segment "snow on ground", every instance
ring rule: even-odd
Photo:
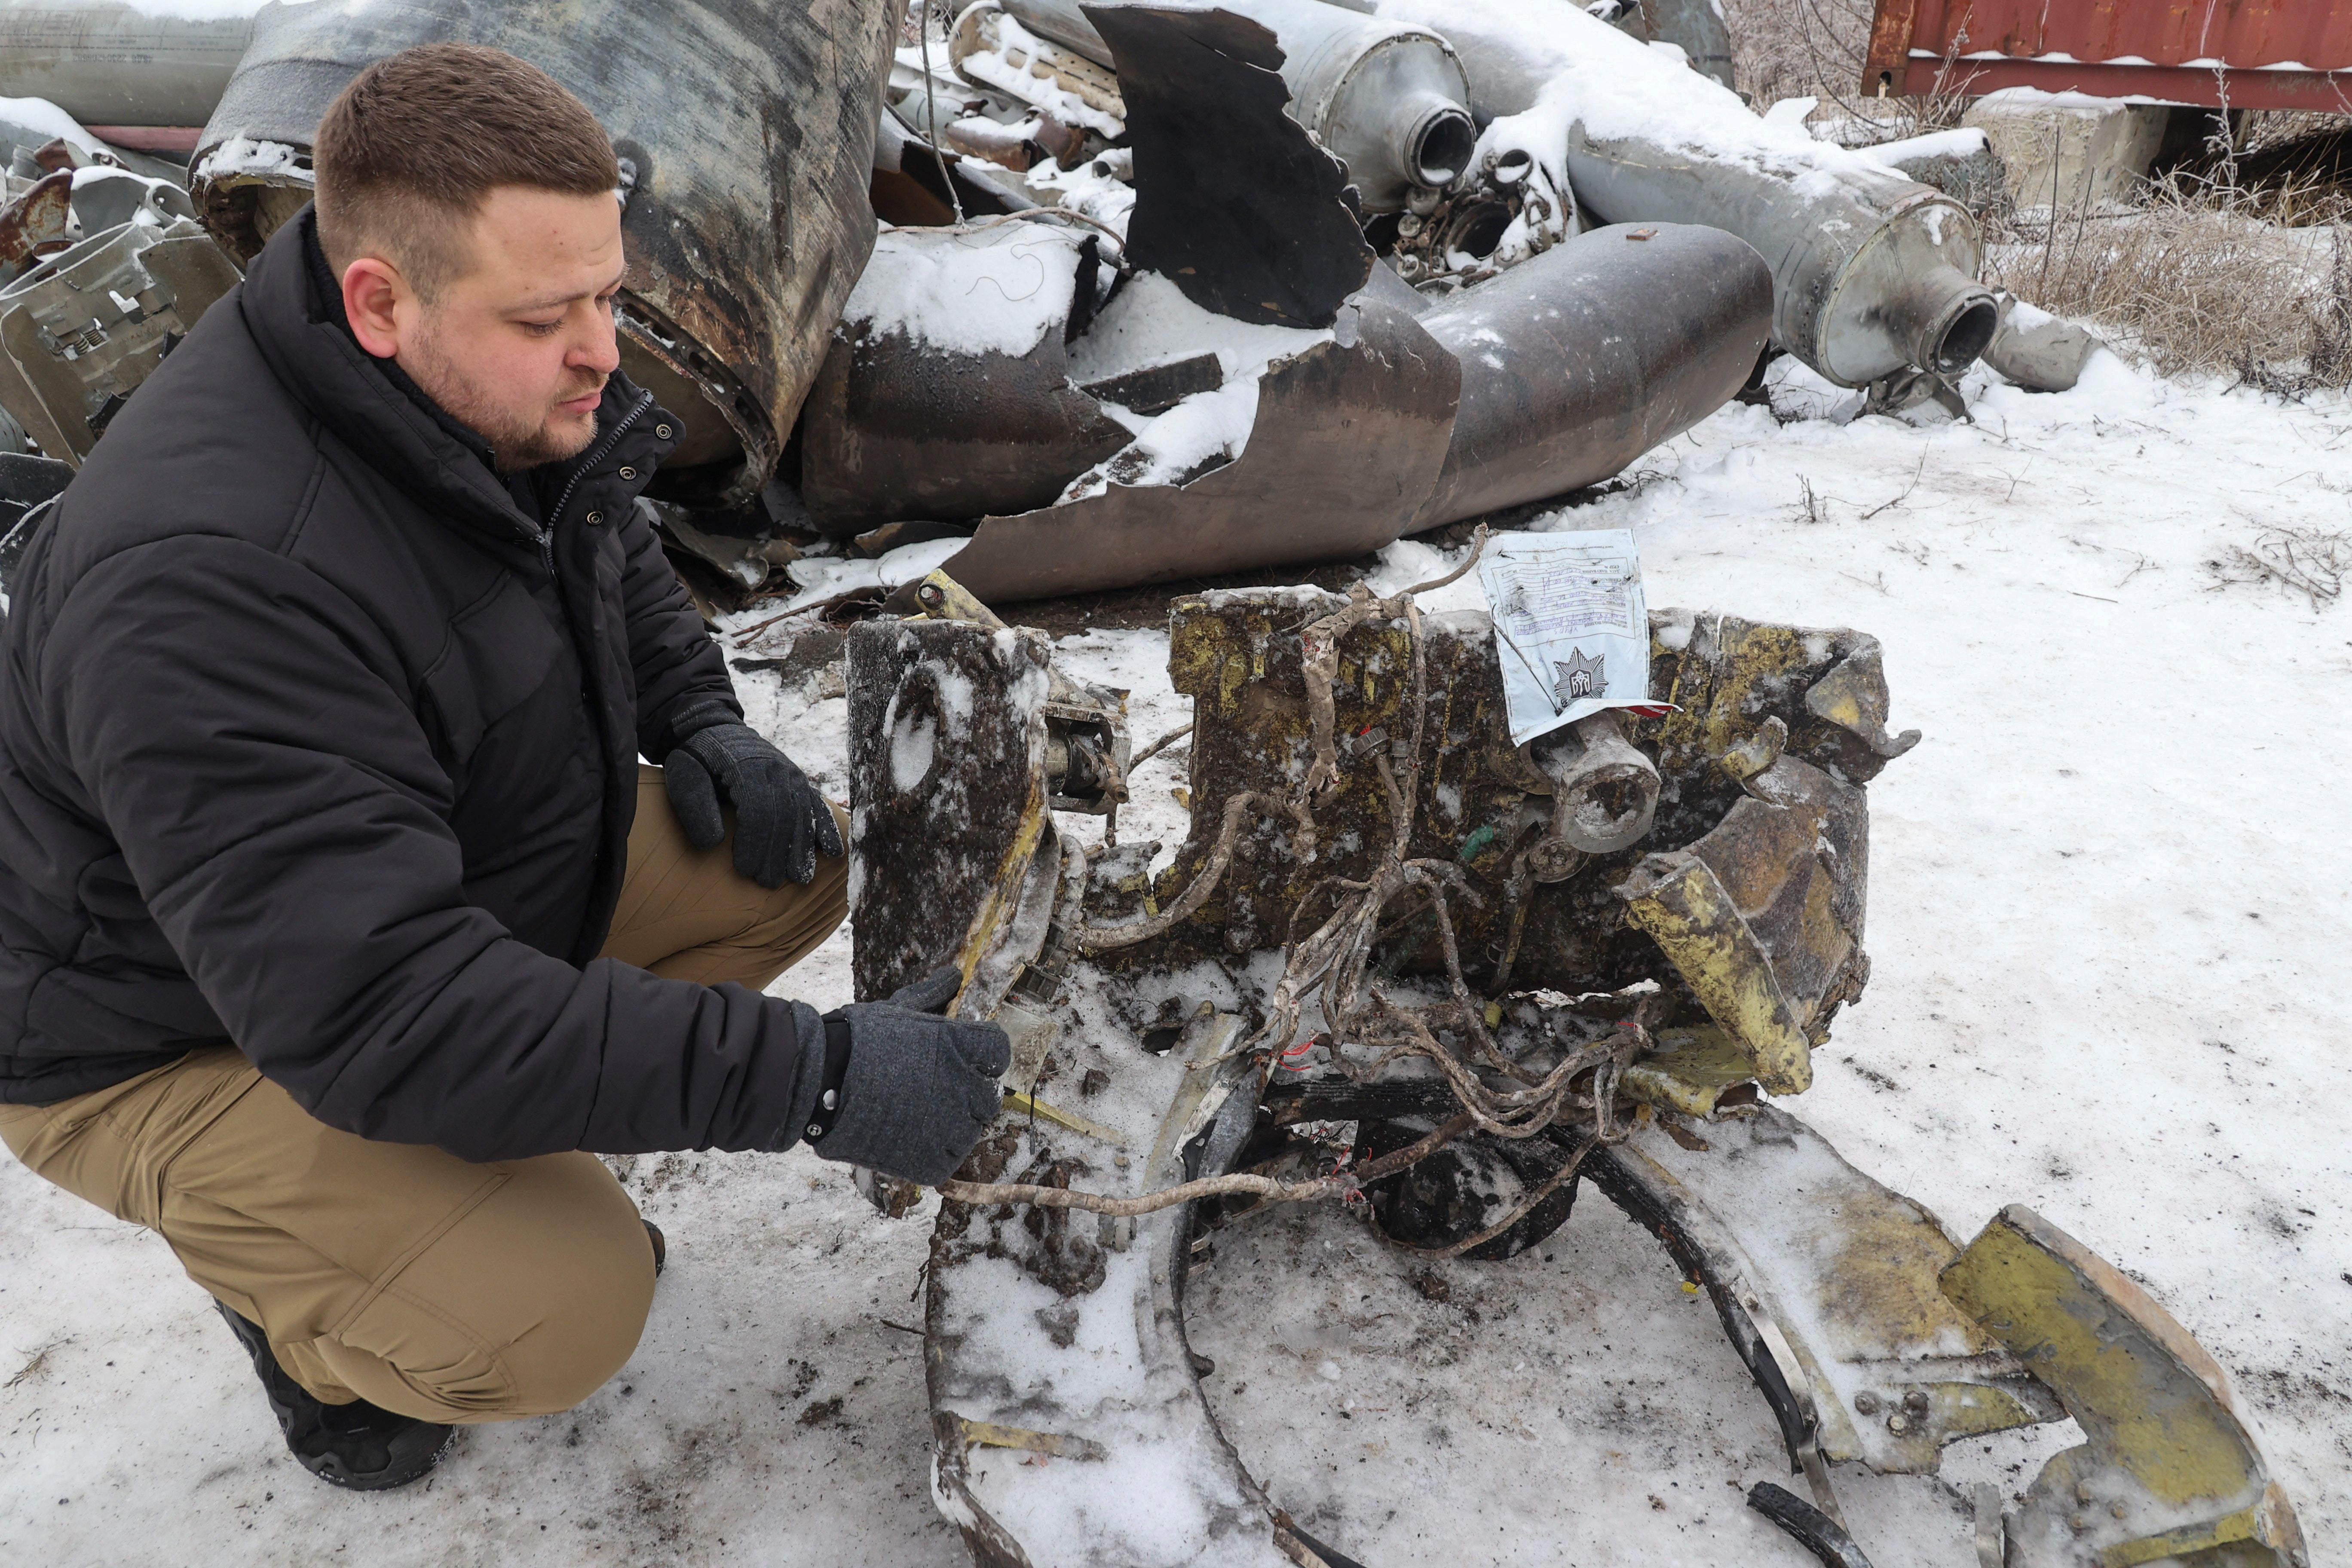
[[[1978,423],[1793,422],[1736,405],[1642,462],[1639,487],[1547,521],[1635,531],[1653,603],[1871,630],[1884,639],[1897,721],[1928,737],[1873,784],[1872,987],[1822,1054],[1818,1087],[1791,1105],[1866,1171],[1929,1204],[1965,1238],[2006,1202],[2027,1202],[2146,1282],[2238,1379],[2325,1568],[2352,1565],[2352,1242],[2344,1236],[2352,861],[2337,782],[2351,774],[2352,614],[2267,589],[2215,589],[2206,562],[2272,525],[2344,528],[2352,484],[2352,405],[2296,406],[2148,378],[2104,359],[2070,395],[1969,385]],[[928,1500],[916,1282],[928,1222],[875,1218],[837,1168],[800,1154],[638,1158],[629,1187],[670,1236],[672,1262],[637,1357],[578,1413],[468,1432],[426,1489],[365,1498],[321,1488],[286,1458],[236,1347],[161,1245],[0,1162],[0,1546],[40,1563],[866,1563],[922,1568],[963,1561]],[[1196,1344],[1217,1363],[1211,1395],[1250,1468],[1309,1530],[1368,1563],[1803,1564],[1807,1556],[1743,1509],[1737,1488],[1786,1477],[1769,1421],[1711,1321],[1654,1246],[1592,1194],[1539,1252],[1505,1265],[1440,1264],[1428,1290],[1343,1213],[1290,1211],[1227,1231],[1193,1300]],[[1970,1563],[1959,1497],[1979,1478],[2019,1490],[2066,1429],[1951,1449],[1944,1482],[1840,1474],[1850,1519],[1880,1568]],[[753,716],[842,794],[843,702],[767,673],[743,678]],[[1139,739],[1181,721],[1152,632],[1100,631],[1063,643],[1077,672],[1135,687]],[[1123,837],[1180,835],[1181,756],[1143,773]],[[824,1006],[847,998],[845,932],[781,986]],[[1437,553],[1414,543],[1392,548],[1382,578],[1418,579]]]

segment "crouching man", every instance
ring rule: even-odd
[[[614,155],[589,111],[539,69],[488,48],[432,45],[369,67],[329,110],[315,140],[316,196],[114,420],[24,562],[0,676],[0,1139],[40,1176],[163,1237],[248,1351],[297,1458],[330,1482],[382,1489],[424,1474],[457,1425],[553,1413],[581,1402],[631,1355],[647,1314],[662,1243],[592,1152],[814,1149],[928,1183],[950,1173],[993,1116],[1008,1046],[997,1028],[944,1019],[952,970],[892,1000],[825,1014],[761,991],[836,926],[845,912],[841,820],[786,756],[745,724],[726,669],[634,503],[681,424],[618,374],[613,305],[624,271]]]

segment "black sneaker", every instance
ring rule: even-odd
[[[357,1490],[388,1489],[413,1482],[432,1468],[454,1441],[455,1427],[396,1415],[362,1400],[343,1405],[325,1405],[302,1387],[279,1365],[263,1331],[218,1301],[215,1302],[251,1359],[291,1452],[305,1469],[331,1484]]]
[[[644,1220],[641,1215],[641,1222],[648,1235],[654,1259],[654,1271],[656,1278],[661,1275],[666,1265],[666,1239],[661,1230],[651,1220]]]

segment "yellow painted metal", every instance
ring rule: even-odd
[[[1123,1135],[1099,1123],[1020,1091],[1006,1091],[1003,1097],[1003,1113],[1007,1115],[1034,1116],[1096,1139],[1117,1148],[1128,1147]]]
[[[1051,1457],[1097,1461],[1108,1457],[1108,1450],[1097,1441],[1073,1435],[1043,1432],[958,1416],[961,1437],[968,1447],[1001,1448],[1032,1452]]]
[[[1746,1055],[1757,1081],[1774,1094],[1796,1094],[1811,1087],[1810,1047],[1794,1011],[1778,984],[1771,962],[1710,866],[1687,855],[1671,874],[1628,901],[1628,920],[1653,938],[1687,981],[1704,1006]]]
[[[971,621],[995,630],[1008,629],[1005,622],[943,570],[934,569],[917,584],[917,602],[924,606],[913,618],[951,619]]]
[[[1700,1119],[1713,1115],[1722,1093],[1734,1085],[1753,1080],[1756,1074],[1746,1052],[1718,1027],[1705,1026],[1689,1028],[1669,1028],[1657,1031],[1658,1047],[1625,1069],[1620,1091],[1635,1100]]]
[[[2233,1568],[2304,1568],[2305,1549],[2292,1508],[2273,1482],[2226,1374],[2189,1333],[2127,1277],[2028,1208],[2012,1205],[1993,1221],[1941,1276],[1942,1290],[2053,1390],[2085,1434],[2086,1444],[2056,1456],[2038,1478],[2011,1531],[2011,1568],[2119,1568],[2172,1558],[2189,1558]]]

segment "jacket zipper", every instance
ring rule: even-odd
[[[604,441],[578,465],[553,509],[543,532],[550,535],[586,474],[605,458],[619,440],[655,402],[652,393],[640,389],[639,400],[609,430]]]

